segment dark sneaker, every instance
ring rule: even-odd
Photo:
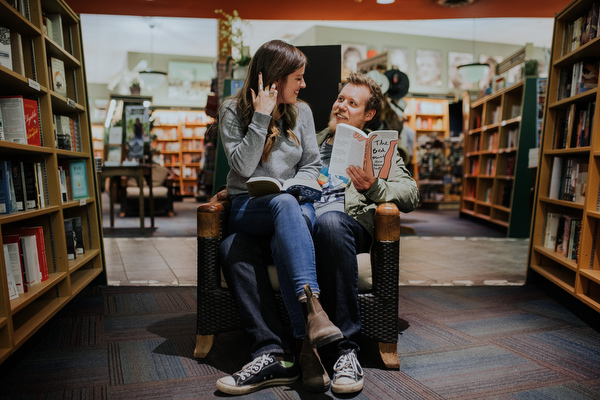
[[[256,358],[251,362],[246,365],[239,371],[230,376],[227,376],[219,379],[216,384],[218,390],[227,394],[235,395],[239,395],[251,393],[265,387],[284,385],[294,383],[299,377],[299,372],[297,364],[284,361],[280,361],[272,354],[266,354]],[[292,364],[287,366],[284,364]]]
[[[357,358],[356,352],[355,350],[351,350],[339,357],[334,366],[334,372],[331,384],[331,388],[332,392],[340,394],[357,392],[363,389],[363,370]]]

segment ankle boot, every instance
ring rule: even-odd
[[[312,291],[307,283],[303,287],[307,296],[306,303],[307,307],[306,328],[306,333],[312,347],[317,348],[343,338],[343,335],[339,328],[332,323],[323,309],[318,298],[312,295]]]
[[[299,361],[302,372],[302,383],[304,389],[310,392],[326,392],[330,387],[330,379],[322,364],[319,356],[316,350],[310,344],[308,338],[304,338],[301,345],[301,349],[299,357]]]

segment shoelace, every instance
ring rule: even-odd
[[[234,374],[239,376],[242,381],[247,380],[250,376],[258,374],[262,369],[265,366],[274,361],[270,354],[264,354],[261,356],[256,358],[251,362],[247,364],[243,367],[241,371]]]
[[[335,374],[335,378],[348,377],[356,381],[358,375],[359,378],[363,376],[362,368],[358,362],[356,354],[352,351],[346,354],[345,354],[339,358],[334,367]]]

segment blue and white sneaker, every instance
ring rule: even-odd
[[[263,388],[267,387],[292,384],[298,380],[299,376],[299,369],[297,363],[293,363],[286,361],[281,361],[277,360],[274,354],[266,354],[255,358],[252,362],[247,364],[239,371],[230,376],[220,378],[216,383],[217,389],[224,393],[232,395],[239,395],[251,393]]]

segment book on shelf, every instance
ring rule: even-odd
[[[35,163],[26,161],[19,161],[22,173],[25,187],[25,210],[31,210],[39,208],[39,198],[37,182],[37,174],[36,170]]]
[[[549,212],[546,215],[543,246],[549,249],[556,250],[558,227],[560,222],[561,214],[557,213]]]
[[[70,228],[73,233],[75,254],[80,255],[85,253],[84,244],[82,224],[82,221],[80,217],[73,217],[69,218],[65,218],[65,224],[70,224],[69,230]]]
[[[298,196],[306,197],[318,201],[321,197],[322,190],[317,180],[304,179],[298,178],[293,178],[286,180],[282,185],[277,179],[269,177],[251,177],[246,183],[249,195],[255,197],[283,192],[286,192]]]
[[[26,275],[23,263],[20,239],[19,235],[9,235],[5,234],[2,236],[3,244],[3,249],[5,256],[5,266],[7,271],[11,270],[18,293],[23,294],[27,292],[28,288],[26,284]]]
[[[578,62],[573,65],[573,75],[570,95],[573,96],[585,92],[598,86],[598,60],[584,60]]]
[[[10,38],[11,40],[12,67],[13,71],[22,75],[25,75],[25,64],[23,48],[22,42],[22,38],[20,34],[16,32],[11,32]]]
[[[15,161],[11,163],[11,176],[14,190],[15,194],[15,199],[17,206],[16,211],[25,211],[25,182],[22,168],[19,161]]]
[[[14,143],[24,144],[28,144],[27,139],[27,130],[25,118],[24,103],[22,96],[7,96],[3,97],[0,97],[0,105],[2,116],[2,120],[4,140]]]
[[[11,46],[11,42],[10,37],[11,33],[9,29],[5,27],[0,26],[0,65],[11,70],[13,69],[12,51]]]
[[[76,248],[77,244],[77,240],[75,234],[74,223],[73,219],[67,218],[64,221],[64,226],[66,242],[67,250],[67,260],[75,260],[77,257],[77,250]]]
[[[350,165],[362,167],[365,171],[373,176],[383,178],[394,178],[398,138],[398,132],[391,130],[383,130],[373,131],[368,134],[355,127],[343,123],[337,125],[329,168],[330,174],[348,177],[346,170]]]
[[[561,69],[559,75],[558,82],[557,101],[567,98],[571,96],[572,88],[573,66],[569,66]]]
[[[576,202],[581,204],[584,202],[587,184],[588,160],[583,158],[568,157],[564,158],[558,157],[554,157],[550,181],[549,192],[548,197],[552,199]]]
[[[41,136],[39,120],[38,105],[37,101],[29,99],[23,99],[23,103],[25,123],[27,142],[30,145],[41,146]]]
[[[71,183],[72,199],[75,200],[87,198],[89,197],[87,175],[86,160],[82,159],[77,160],[71,160],[69,163],[69,168]]]
[[[53,117],[54,119],[54,124],[55,142],[58,149],[68,150],[72,150],[70,118],[68,116],[55,114]]]
[[[35,235],[19,235],[19,241],[20,239],[24,267],[26,280],[26,286],[28,287],[41,282],[42,275],[39,266],[37,243]]]
[[[44,173],[42,163],[36,161],[35,165],[36,175],[36,185],[38,194],[38,198],[39,208],[43,208],[46,207],[46,199]]]
[[[64,48],[64,40],[62,24],[62,16],[57,13],[53,14],[47,14],[46,19],[47,33],[50,38],[60,46]]]
[[[7,279],[7,285],[9,297],[9,300],[13,300],[18,298],[19,294],[16,283],[11,267],[10,254],[6,250],[6,246],[2,246],[4,247],[4,251],[5,267]]]
[[[19,235],[22,237],[26,237],[33,236],[35,240],[35,249],[36,253],[32,260],[37,260],[36,263],[37,271],[40,281],[46,281],[49,277],[49,273],[48,266],[45,243],[43,227],[41,226],[35,226],[31,227],[24,227],[13,229],[8,232],[10,234]],[[33,247],[30,248],[33,252]]]
[[[9,214],[17,211],[17,205],[14,188],[12,180],[12,166],[11,161],[5,160],[0,160],[0,214]]]
[[[54,57],[50,57],[50,67],[52,79],[51,81],[53,90],[57,93],[63,96],[67,96],[66,76],[64,62],[60,59]]]
[[[70,195],[69,186],[70,188],[70,179],[68,169],[62,165],[58,165],[59,175],[59,182],[61,198],[61,202],[64,203],[71,200]]]

